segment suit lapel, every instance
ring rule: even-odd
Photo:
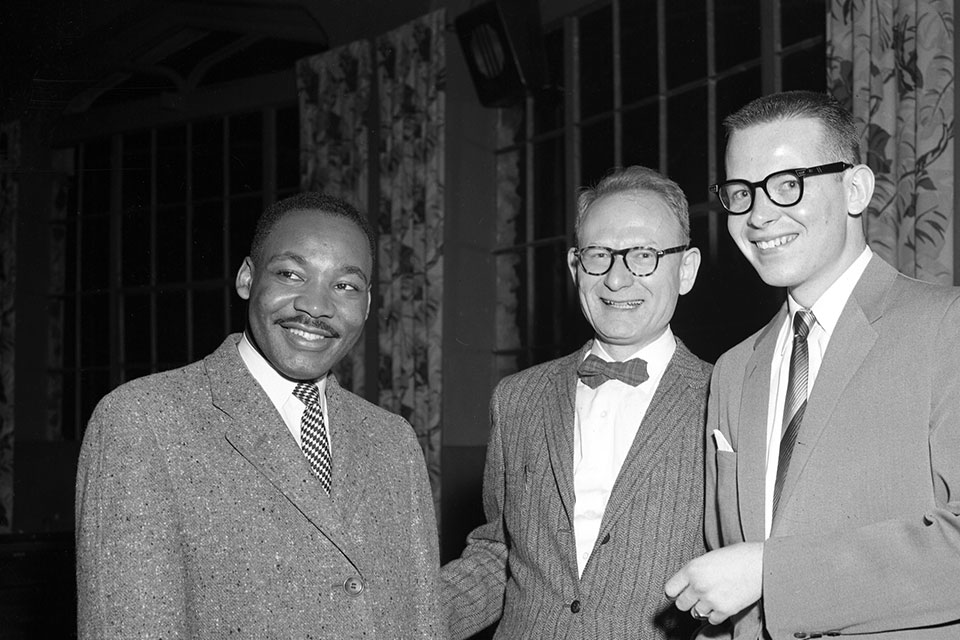
[[[780,311],[767,326],[757,339],[753,353],[746,364],[736,439],[738,467],[738,492],[740,503],[741,526],[747,541],[762,541],[765,536],[766,455],[771,365],[780,328],[786,317],[787,308],[785,303]]]
[[[237,336],[230,336],[218,350],[205,359],[205,367],[210,380],[213,404],[231,419],[223,435],[241,457],[245,459],[336,546],[352,561],[359,557],[352,547],[350,538],[343,533],[342,520],[331,499],[322,490],[310,470],[308,462],[289,433],[280,416],[264,391],[249,373],[236,348]]]
[[[611,492],[603,517],[598,539],[601,539],[628,507],[639,486],[645,482],[652,468],[661,462],[663,446],[672,438],[677,426],[676,416],[683,413],[675,410],[677,405],[686,401],[688,388],[706,385],[706,381],[695,377],[693,370],[694,365],[699,371],[699,363],[683,344],[678,341],[676,352],[667,367],[642,421]]]
[[[878,338],[877,331],[871,326],[883,313],[883,301],[897,273],[878,257],[874,256],[844,307],[830,340],[816,380],[811,390],[781,494],[781,509],[785,508],[818,440],[830,422],[830,418],[855,373],[859,369]]]
[[[367,417],[357,410],[355,404],[349,401],[349,397],[337,382],[334,376],[330,375],[327,380],[326,390],[328,415],[330,422],[333,458],[333,482],[331,492],[333,500],[338,507],[344,523],[350,523],[363,500],[365,488],[371,485],[363,476],[370,467],[363,458],[363,443],[367,440],[366,425]]]
[[[569,357],[554,373],[548,388],[541,401],[544,403],[543,424],[550,461],[559,495],[572,528],[575,500],[573,474],[573,450],[576,390],[577,378],[576,369],[589,347],[589,343],[583,349]]]

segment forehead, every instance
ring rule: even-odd
[[[275,223],[264,243],[264,257],[268,260],[271,256],[283,253],[304,253],[320,250],[331,252],[361,253],[369,261],[370,248],[365,234],[356,223],[349,219],[319,210],[295,210],[285,214]]]
[[[598,199],[587,209],[581,228],[581,241],[585,244],[604,242],[613,248],[616,243],[625,245],[649,242],[667,242],[682,234],[680,224],[665,201],[659,194],[644,191],[609,194]]]
[[[821,122],[814,118],[789,118],[756,124],[732,133],[727,146],[726,163],[728,178],[744,178],[759,179],[774,171],[821,164],[826,161],[823,150],[825,145],[825,130]]]

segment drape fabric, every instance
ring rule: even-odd
[[[439,10],[371,40],[360,41],[299,62],[297,72],[301,98],[301,185],[306,189],[326,191],[348,199],[375,219],[378,231],[376,325],[368,324],[368,330],[377,330],[378,404],[410,420],[423,447],[436,500],[439,495],[443,257],[445,90],[445,10]],[[336,371],[341,384],[368,396],[375,391],[362,389],[364,365],[370,366],[372,356],[355,347],[346,372]],[[370,196],[370,180],[376,180],[375,196]]]
[[[863,216],[869,244],[882,258],[905,274],[928,281],[949,284],[953,282],[954,190],[953,132],[954,128],[954,3],[950,0],[907,2],[897,0],[831,0],[827,18],[828,88],[839,100],[849,106],[862,127],[863,159],[877,174],[877,187],[872,203]]]
[[[14,386],[15,307],[14,300],[16,277],[16,250],[15,235],[18,204],[18,187],[15,170],[19,166],[20,148],[20,127],[18,122],[0,125],[0,533],[10,533],[13,508]]]

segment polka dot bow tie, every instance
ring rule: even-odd
[[[644,360],[637,358],[622,362],[608,362],[591,353],[577,368],[577,374],[582,382],[594,390],[608,380],[615,379],[631,386],[637,386],[648,379],[647,364]]]

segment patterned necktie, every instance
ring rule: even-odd
[[[577,373],[581,381],[589,387],[595,389],[608,380],[616,379],[631,386],[637,386],[648,379],[647,364],[644,360],[636,358],[623,362],[608,362],[591,353],[578,367]]]
[[[305,409],[301,418],[301,448],[311,465],[314,475],[319,479],[324,490],[329,495],[331,487],[332,471],[332,460],[323,417],[319,391],[316,385],[311,383],[299,383],[292,394],[304,403]]]
[[[779,458],[774,490],[772,513],[776,515],[785,478],[796,440],[797,433],[805,411],[808,392],[808,352],[807,337],[816,319],[811,311],[799,309],[794,316],[794,332],[793,345],[790,363],[788,383],[783,415],[783,427],[779,450]]]

